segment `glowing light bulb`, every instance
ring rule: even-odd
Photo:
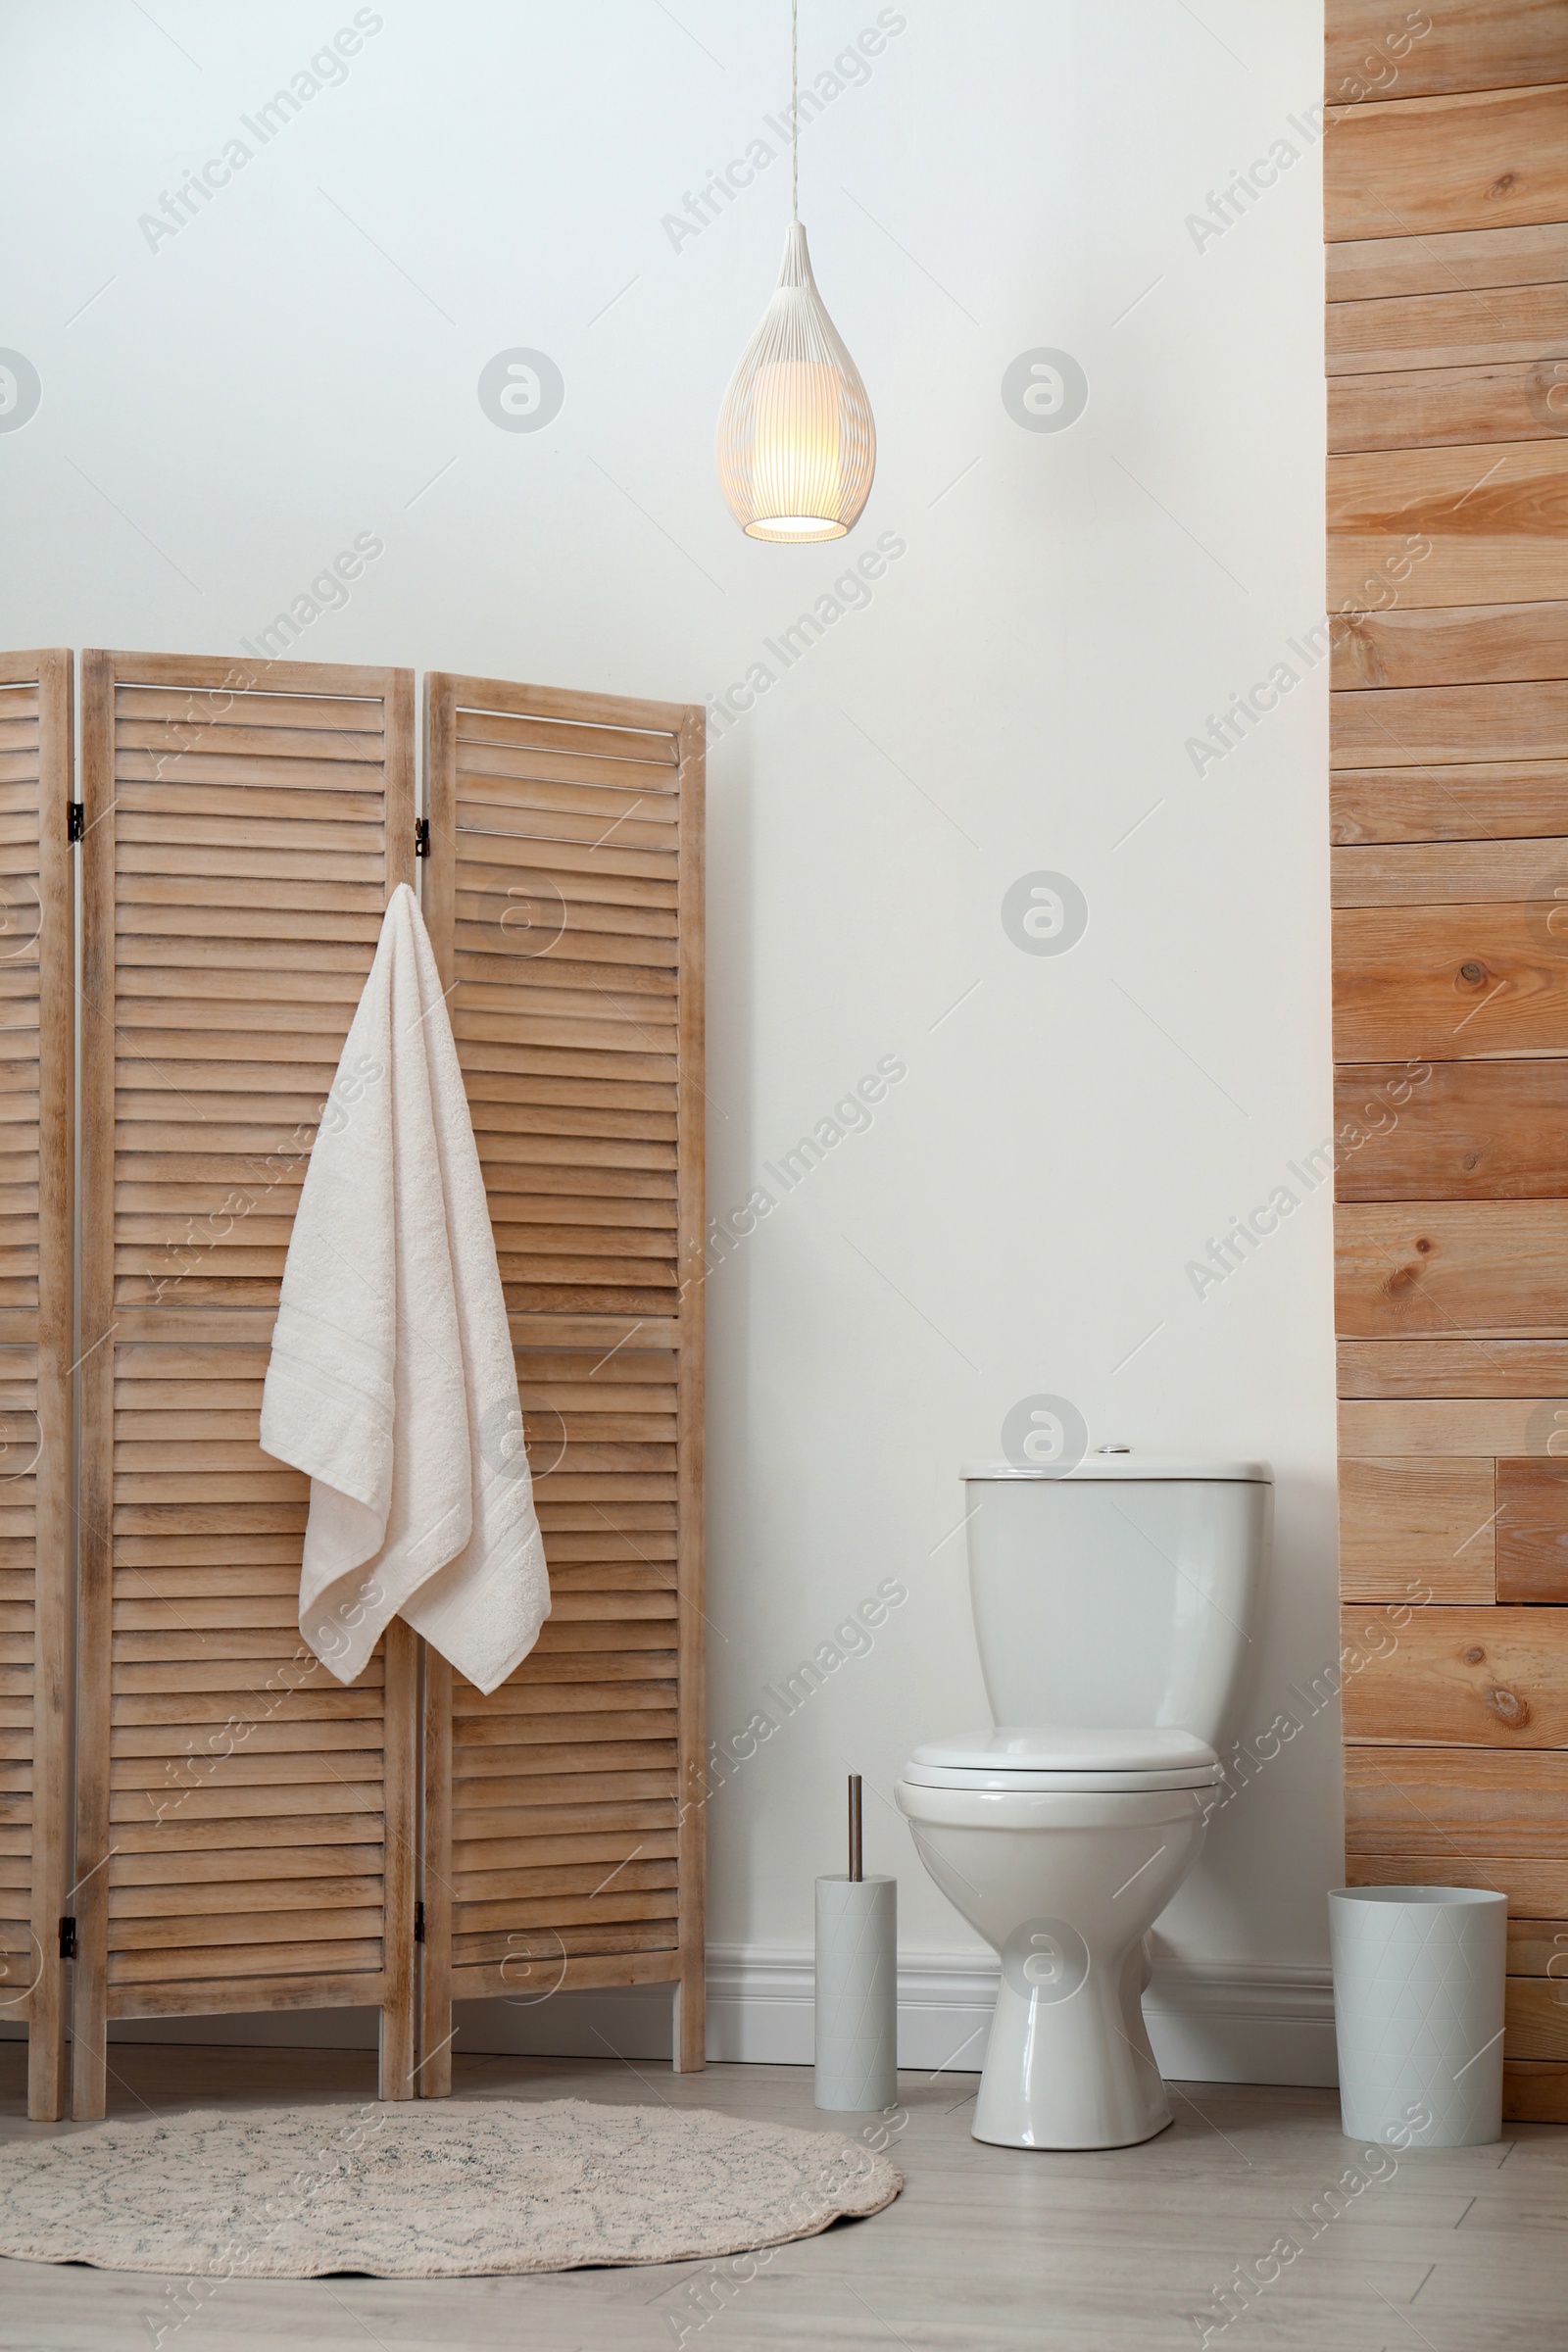
[[[748,535],[766,541],[804,543],[838,538],[853,528],[865,505],[875,469],[875,427],[862,380],[814,285],[804,225],[796,219],[789,226],[778,287],[729,384],[718,418],[716,454],[720,483],[729,506]]]

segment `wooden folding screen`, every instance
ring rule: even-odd
[[[1335,615],[1333,722],[1342,1552],[1348,1873],[1353,1883],[1437,1882],[1501,1888],[1511,1903],[1506,2092],[1510,2114],[1568,2123],[1568,7],[1496,0],[1391,11],[1382,0],[1329,0],[1326,161],[1328,267],[1330,603]]]
[[[91,652],[83,657],[82,1260],[75,2113],[104,2112],[106,2019],[349,2004],[380,2008],[382,2095],[409,2096],[413,2070],[416,1688],[416,1639],[396,1623],[358,1683],[345,1690],[301,1643],[295,1625],[307,1482],[260,1453],[257,1416],[281,1270],[307,1158],[392,888],[415,877],[412,672]]]
[[[426,679],[426,781],[432,841],[424,906],[443,969],[488,1191],[517,1359],[524,1425],[551,1574],[554,1609],[531,1658],[487,1699],[426,1652],[422,2094],[449,2087],[452,1994],[537,1999],[557,1988],[672,1981],[677,1985],[676,2066],[703,2065],[702,1360],[703,711],[435,674]]]
[[[66,2010],[62,1921],[69,1911],[70,1655],[72,1607],[72,1243],[74,950],[71,830],[73,753],[72,655],[58,651],[0,656],[0,2018],[29,2028],[28,2113],[39,2120],[59,2117],[65,2094]]]

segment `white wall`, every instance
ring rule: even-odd
[[[674,239],[662,218],[768,128],[788,96],[785,0],[601,0],[587,7],[389,0],[346,72],[263,146],[241,124],[355,17],[348,0],[245,9],[9,5],[0,114],[8,298],[0,333],[40,374],[38,414],[0,441],[5,641],[238,652],[361,532],[385,542],[346,604],[304,629],[301,657],[455,667],[667,698],[712,698],[761,660],[780,675],[716,735],[710,768],[710,1200],[725,1216],[881,1056],[907,1065],[875,1113],[731,1252],[710,1281],[710,1726],[723,1744],[883,1579],[901,1580],[907,1603],[731,1777],[710,1807],[714,1944],[787,1954],[809,1942],[813,1874],[839,1866],[845,1772],[867,1778],[867,1867],[897,1870],[909,1954],[976,1949],[917,1864],[888,1798],[909,1744],[987,1714],[967,1623],[957,1462],[996,1451],[1008,1408],[1043,1391],[1074,1401],[1094,1443],[1270,1458],[1279,1476],[1275,1577],[1241,1732],[1261,1731],[1335,1652],[1328,1186],[1200,1299],[1184,1265],[1280,1184],[1329,1128],[1324,664],[1200,776],[1187,743],[1321,618],[1320,220],[1309,107],[1320,84],[1320,14],[1308,3],[1038,0],[805,0],[803,83],[881,18],[884,50],[803,135],[800,195],[823,294],[862,370],[879,421],[879,473],[863,522],[837,550],[748,543],[721,505],[710,453],[719,396],[774,282],[789,196],[782,155],[703,232]],[[1161,1932],[1181,1961],[1312,1974],[1341,1865],[1335,1719],[1310,1719],[1226,1812]],[[1060,957],[1019,953],[1000,919],[1008,886],[1041,868],[1068,873],[1088,898],[1088,934]],[[475,394],[484,363],[511,346],[542,348],[564,372],[564,407],[540,432],[497,430]],[[1024,431],[1000,397],[1007,364],[1035,346],[1067,350],[1088,373],[1088,411],[1062,432]],[[763,646],[887,533],[905,552],[787,674]],[[237,134],[256,152],[193,220],[152,243],[138,219]],[[1282,138],[1296,158],[1222,234],[1188,218]]]

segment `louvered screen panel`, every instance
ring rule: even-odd
[[[408,2096],[413,2060],[413,1844],[416,1784],[416,1654],[413,1636],[395,1624],[361,1680],[345,1690],[300,1642],[295,1616],[309,1484],[260,1451],[258,1410],[282,1266],[309,1153],[392,888],[415,875],[411,672],[90,652],[83,658],[84,895],[81,1575],[75,2112],[103,2113],[106,2018],[355,2003],[381,2009],[383,2096]]]
[[[72,655],[60,650],[0,656],[0,2018],[29,2028],[28,2115],[53,2120],[64,2104],[66,2027],[60,1922],[69,1906],[70,1627],[74,1557],[71,1511],[72,1221],[74,1046],[74,898],[69,824],[73,763]]]
[[[432,847],[424,903],[443,970],[484,1172],[514,1336],[526,1439],[551,1576],[553,1610],[531,1658],[487,1699],[426,1653],[423,2093],[448,2087],[451,1994],[536,1999],[558,1987],[665,1981],[678,1984],[677,2065],[703,2064],[702,1563],[702,993],[703,712],[695,710],[436,674],[426,679],[426,769]]]

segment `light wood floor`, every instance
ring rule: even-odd
[[[1568,2344],[1568,2130],[1512,2125],[1499,2147],[1399,2156],[1396,2170],[1311,2235],[1306,2217],[1357,2151],[1341,2137],[1336,2097],[1327,2091],[1188,2084],[1176,2090],[1174,2129],[1142,2148],[1102,2155],[1035,2155],[981,2146],[968,2135],[974,2077],[903,2078],[906,2121],[895,2143],[906,2190],[885,2214],[784,2248],[747,2283],[711,2263],[454,2281],[200,2282],[198,2308],[181,2282],[70,2267],[0,2262],[0,2346],[14,2352],[151,2352],[161,2326],[163,2352],[252,2352],[253,2346],[427,2352],[459,2346],[555,2352],[774,2352],[806,2345],[818,2352],[1150,2352],[1200,2342],[1191,2314],[1211,2311],[1212,2289],[1293,2231],[1305,2249],[1212,2343],[1230,2352],[1545,2352]],[[373,2063],[360,2054],[121,2045],[112,2051],[111,2115],[371,2096]],[[660,2066],[512,2058],[459,2060],[458,2094],[701,2105],[819,2130],[808,2069],[721,2067],[681,2079]],[[67,2129],[24,2124],[21,2045],[0,2044],[0,2135]]]

